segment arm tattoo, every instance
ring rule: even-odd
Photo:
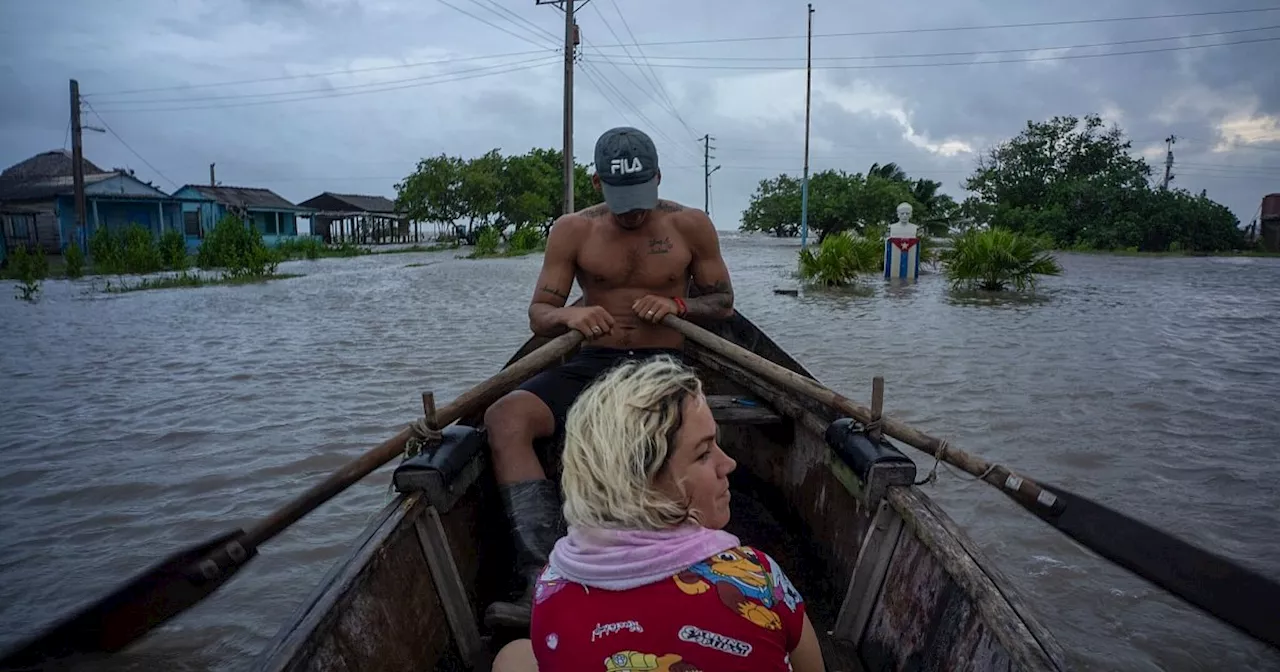
[[[687,300],[688,315],[692,317],[720,317],[733,308],[733,291],[729,280],[720,280],[710,284],[695,284],[694,289],[698,292],[699,296]]]
[[[543,286],[540,291],[551,294],[562,299],[567,300],[568,296],[567,292],[563,292],[556,289],[548,285],[549,286]]]

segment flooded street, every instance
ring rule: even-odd
[[[432,389],[441,404],[495,372],[529,335],[525,311],[541,257],[467,262],[450,251],[288,262],[279,271],[305,276],[252,286],[162,290],[110,295],[91,291],[92,280],[47,282],[36,306],[13,300],[9,281],[0,300],[0,639],[2,650],[176,549],[253,522],[421,415],[420,392]],[[926,275],[913,287],[889,288],[874,280],[871,295],[774,296],[773,287],[791,286],[798,242],[721,235],[740,311],[829,386],[866,405],[873,375],[886,377],[885,411],[968,452],[1103,502],[1269,574],[1280,574],[1280,258],[1139,258],[1060,254],[1064,276],[1043,280],[1039,301],[996,304],[954,298],[940,275]],[[937,483],[924,486],[1015,583],[1080,668],[1119,670],[1280,669],[1280,656],[1082,549],[987,486],[943,467]],[[116,659],[120,670],[242,670],[249,664],[389,497],[390,464],[315,511],[261,549],[261,555],[220,591]],[[909,449],[925,474],[934,460]]]

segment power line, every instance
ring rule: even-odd
[[[644,61],[647,67],[647,77],[656,88],[661,96],[666,102],[673,114],[689,134],[695,141],[697,135],[689,125],[679,113],[667,90],[657,75],[642,48],[637,45],[636,50]],[[617,0],[609,0],[633,43],[637,42],[635,35],[616,1]],[[641,69],[642,76],[646,74],[645,70]],[[602,22],[605,19],[601,13]],[[627,51],[624,45],[623,50]]]
[[[1226,15],[1280,11],[1280,6],[1264,8],[1140,16],[1001,24],[901,29],[814,34],[813,38],[859,37],[864,36],[968,31],[1089,24]],[[656,46],[763,41],[796,40],[808,39],[806,35],[789,35],[785,36],[762,36],[727,38],[714,38],[695,40],[678,40],[655,42],[635,43],[635,46]]]
[[[101,98],[168,91],[242,85],[353,74],[398,69],[402,69],[497,58],[543,54],[548,54],[548,48],[518,52],[464,57],[454,57],[431,61],[424,61],[382,66],[378,66],[302,74],[209,83],[178,85],[86,94],[81,98],[91,98],[102,103]],[[114,102],[133,102],[137,101],[110,101]]]
[[[624,104],[627,108],[632,110],[654,133],[671,145],[689,152],[700,158],[692,149],[674,140],[640,110],[640,107],[636,105],[623,93],[589,61],[584,59],[582,63],[584,72],[592,70],[598,79],[597,83],[602,83],[614,93]]]
[[[625,71],[616,63],[610,63],[615,69],[643,95],[650,97],[646,91]],[[681,124],[685,124],[680,117],[678,112],[672,107],[663,107],[662,100],[660,95],[650,96],[657,104],[659,108],[675,117]],[[619,96],[622,96],[627,105],[636,109],[637,114],[641,114],[638,109],[638,106],[636,106],[627,99],[614,86],[614,90],[617,91]],[[584,37],[582,39],[585,46],[593,46],[590,41]],[[632,56],[632,64],[639,68],[638,64]],[[650,121],[646,119],[647,123],[656,126]],[[671,139],[667,137],[668,141],[675,142],[670,140]],[[609,27],[611,33],[613,28]],[[618,36],[614,33],[615,38]],[[584,59],[584,65],[586,62],[584,57]],[[605,26],[608,26],[607,21]],[[610,86],[613,86],[610,81]],[[655,95],[658,92],[654,91]],[[643,75],[643,70],[641,70],[641,71]]]
[[[494,28],[536,46],[545,48],[545,46],[534,41],[525,36],[518,34],[491,22],[487,20],[460,8],[450,4],[444,0],[436,0],[446,6]]]
[[[522,23],[525,27],[529,27],[534,34],[550,39],[553,43],[558,45],[563,37],[554,34],[529,20],[502,6],[493,0],[483,0],[487,5],[491,5],[509,16]],[[475,4],[480,0],[470,0]],[[560,46],[556,46],[558,51]]]
[[[864,70],[961,66],[1070,60],[1180,51],[1237,45],[1280,41],[1280,37],[1271,37],[1203,45],[1196,45],[1112,52],[1099,54],[1081,54],[1025,58],[975,61],[959,61],[935,63],[913,63],[858,65],[814,65],[813,69],[840,70]],[[659,63],[657,67],[706,70],[799,70],[802,66],[772,66],[766,65],[752,66],[675,64]],[[610,62],[606,60],[597,62]]]
[[[883,59],[970,56],[1089,48],[1135,44],[1263,31],[1280,29],[1280,24],[1269,26],[1190,34],[1086,44],[972,51],[938,52],[928,53],[814,57],[814,60],[831,61],[858,60],[878,60]],[[651,57],[660,60],[723,61],[804,61],[803,57],[687,56],[664,55]],[[615,57],[619,54],[600,54],[604,56]]]
[[[491,66],[474,70],[443,73],[432,76],[441,78],[416,83],[370,90],[340,92],[330,95],[310,96],[279,100],[265,100],[219,105],[204,105],[157,108],[114,108],[108,111],[119,112],[165,112],[231,108],[306,101],[376,93],[420,87],[443,83],[476,79],[546,66],[559,61],[559,56],[552,56],[518,65],[508,64],[501,65],[515,65],[504,70],[485,72],[480,71],[502,66]],[[467,73],[480,73],[461,77],[450,76]]]
[[[310,89],[284,91],[206,96],[134,100],[109,103],[116,105],[124,105],[166,103],[185,103],[221,100],[233,100],[332,92],[365,89],[380,89],[389,85],[426,81],[448,74],[484,71],[527,62],[525,58],[520,60],[502,63],[449,73],[438,73],[403,79]],[[551,56],[543,56],[544,60]]]
[[[177,189],[180,185],[166,176],[151,164],[137,152],[117,133],[113,129],[90,103],[81,99],[81,101],[99,120],[107,131],[113,136],[129,151],[159,176],[171,184]]]

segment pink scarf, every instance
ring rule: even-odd
[[[631,530],[589,529],[570,526],[567,535],[557,541],[549,558],[550,569],[567,580],[600,589],[620,591],[656,582],[674,575],[680,571],[719,552],[740,546],[739,538],[729,533],[692,524],[663,530]]]

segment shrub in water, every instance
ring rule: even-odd
[[[122,272],[122,248],[117,236],[104,226],[96,227],[89,237],[88,247],[94,270],[99,273],[117,273]]]
[[[495,227],[487,226],[480,229],[476,237],[475,252],[475,256],[486,256],[496,254],[500,239],[499,231]]]
[[[163,269],[164,264],[159,248],[151,231],[136,223],[132,223],[124,231],[121,239],[123,272],[137,274],[152,273]]]
[[[37,248],[34,253],[28,251],[24,246],[19,246],[13,251],[10,261],[13,274],[21,283],[17,286],[19,292],[15,298],[33,303],[40,289],[40,281],[46,277],[48,272],[48,264],[42,248]]]
[[[537,251],[543,247],[545,243],[540,227],[533,225],[520,227],[515,230],[508,241],[508,248],[511,253],[525,253]]]
[[[882,271],[883,243],[879,239],[854,236],[846,232],[828,235],[824,238],[816,254],[809,247],[800,252],[800,277],[813,284],[825,286],[843,286],[855,281],[859,275]]]
[[[224,268],[229,277],[237,278],[272,275],[281,258],[280,253],[267,247],[260,231],[255,227],[247,226],[237,217],[229,215],[222,218],[202,243],[197,259],[199,266],[204,269]]]
[[[1053,243],[1045,238],[1018,233],[1001,227],[994,227],[986,230],[969,229],[954,238],[952,250],[944,255],[947,275],[954,289],[963,286],[990,291],[1001,291],[1011,284],[1019,291],[1035,287],[1037,275],[1059,275],[1062,269],[1049,252]]]
[[[185,237],[181,232],[170,229],[162,235],[159,244],[159,251],[164,267],[172,270],[181,271],[186,270],[189,265],[189,261]]]
[[[83,274],[83,269],[85,257],[83,251],[78,242],[73,241],[64,249],[63,258],[67,277],[73,279],[80,278]]]

